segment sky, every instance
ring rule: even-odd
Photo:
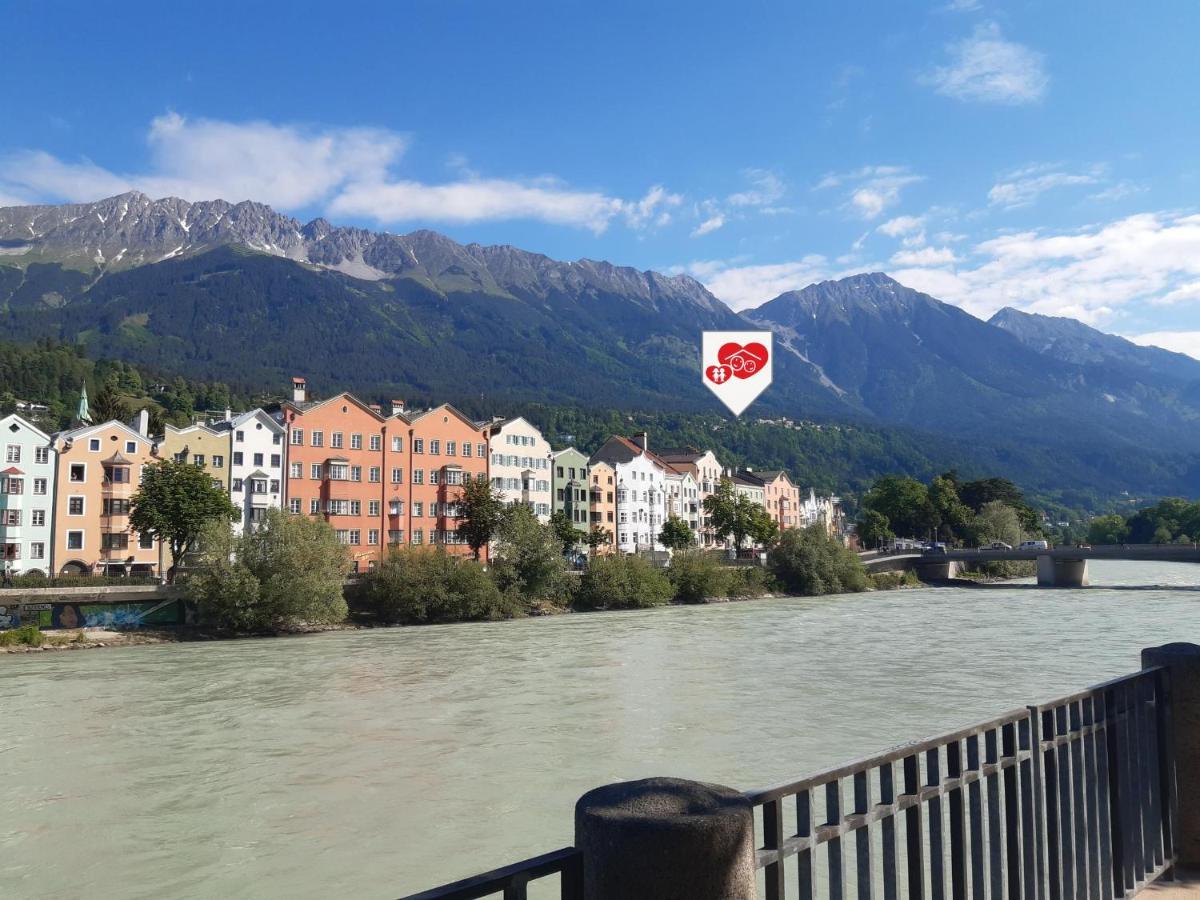
[[[746,309],[819,280],[876,270],[985,318],[1003,306],[1074,318],[1133,339],[1200,356],[1200,57],[1200,4],[1188,0],[999,3],[986,0],[796,2],[395,0],[387,3],[123,3],[119,5],[0,0],[5,85],[0,88],[0,204],[83,202],[137,189],[153,196],[260,201],[295,216],[398,232],[431,227],[463,242],[511,244],[562,259],[591,258],[696,277],[733,309]]]

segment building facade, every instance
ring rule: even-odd
[[[494,487],[503,493],[508,503],[522,503],[530,508],[542,523],[548,522],[553,506],[550,461],[552,448],[537,428],[521,417],[498,422],[488,425],[490,449],[489,472]]]
[[[286,482],[286,428],[262,409],[255,409],[217,423],[214,427],[223,432],[229,444],[229,493],[231,501],[241,514],[234,524],[235,532],[240,533],[262,522],[268,509],[283,507]]]
[[[609,541],[599,546],[596,552],[603,554],[614,552],[616,537],[616,473],[613,466],[593,457],[589,464],[589,480],[590,529],[594,531],[598,529],[604,530],[609,536]]]
[[[736,471],[729,474],[736,496],[744,496],[757,505],[765,507],[765,485],[762,479],[750,471]]]
[[[156,455],[161,459],[170,459],[201,466],[224,490],[228,491],[230,482],[230,440],[228,434],[200,423],[178,429],[168,423],[165,427],[163,436],[156,443]]]
[[[661,459],[677,471],[690,473],[697,483],[699,494],[701,526],[701,543],[705,548],[717,547],[721,545],[715,534],[708,516],[704,508],[704,500],[716,492],[719,486],[724,470],[713,451],[702,450],[692,447],[669,448],[657,454]]]
[[[614,547],[621,553],[636,553],[664,550],[659,538],[666,515],[666,465],[649,451],[647,435],[643,432],[635,436],[632,440],[617,436],[611,438],[592,456],[592,463],[606,463],[613,468],[616,485],[616,527],[614,533]]]
[[[4,452],[0,479],[0,563],[14,574],[51,574],[51,547],[56,486],[55,472],[56,454],[50,436],[19,416],[14,414],[0,419],[0,444]]]
[[[781,530],[802,527],[801,518],[800,492],[798,487],[792,483],[786,471],[780,470],[755,472],[764,485],[764,505]]]
[[[159,547],[152,537],[135,533],[129,525],[130,501],[139,486],[144,468],[158,461],[151,438],[120,422],[112,421],[61,432],[53,437],[58,456],[52,565],[54,574],[152,575],[161,573]]]
[[[448,403],[428,411],[408,416],[398,414],[388,422],[404,423],[407,434],[407,465],[409,473],[409,492],[406,514],[389,521],[404,522],[396,539],[414,546],[428,545],[439,546],[450,554],[469,556],[473,552],[458,530],[463,485],[469,480],[487,481],[489,477],[489,447],[486,426],[481,427]],[[392,508],[405,509],[404,498],[396,496],[389,502],[389,517]],[[487,559],[487,547],[480,550],[482,561]]]
[[[681,472],[669,467],[665,476],[665,483],[667,495],[667,505],[666,512],[668,517],[674,516],[686,522],[693,535],[696,545],[700,546],[702,542],[702,526],[699,488],[691,472]]]
[[[389,452],[389,423],[381,414],[346,392],[321,401],[307,401],[305,382],[294,380],[293,399],[281,407],[279,423],[285,428],[287,473],[283,498],[292,513],[324,518],[333,527],[339,541],[348,547],[353,572],[362,572],[376,567],[382,561],[388,520],[385,508],[387,489],[384,476],[393,463],[400,464]]]
[[[563,512],[575,528],[585,535],[590,529],[590,490],[588,470],[588,458],[573,446],[551,454],[551,476],[553,496],[553,512]]]

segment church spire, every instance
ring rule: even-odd
[[[87,391],[85,382],[81,387],[81,392],[79,404],[76,417],[81,424],[91,424],[91,418]]]

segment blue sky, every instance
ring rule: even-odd
[[[513,244],[564,259],[586,257],[694,275],[737,309],[823,278],[876,269],[983,316],[1004,305],[1078,317],[1101,328],[1200,355],[1200,53],[1200,6],[1189,0],[1126,2],[733,3],[563,2],[225,3],[122,4],[118,7],[4,0],[2,40],[7,78],[0,122],[0,204],[93,200],[135,187],[155,196],[261,200],[293,215],[401,232],[429,226],[462,241]]]

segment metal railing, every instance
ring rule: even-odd
[[[1169,751],[1165,669],[1146,670],[1051,702],[1016,710],[983,723],[751,795],[761,842],[757,856],[768,900],[828,896],[831,900],[912,897],[1032,900],[1127,897],[1162,874],[1173,860],[1174,787]]]
[[[1106,900],[1128,897],[1169,870],[1174,860],[1176,805],[1174,762],[1170,753],[1169,675],[1165,668],[1150,668],[1049,702],[1014,710],[981,723],[775,787],[746,794],[754,809],[760,889],[768,900],[827,897],[831,900],[896,900],[901,897],[965,900]],[[569,847],[415,895],[405,900],[464,900],[499,895],[506,900],[524,900],[529,882],[557,874],[561,900],[581,900],[582,858],[577,849]]]

